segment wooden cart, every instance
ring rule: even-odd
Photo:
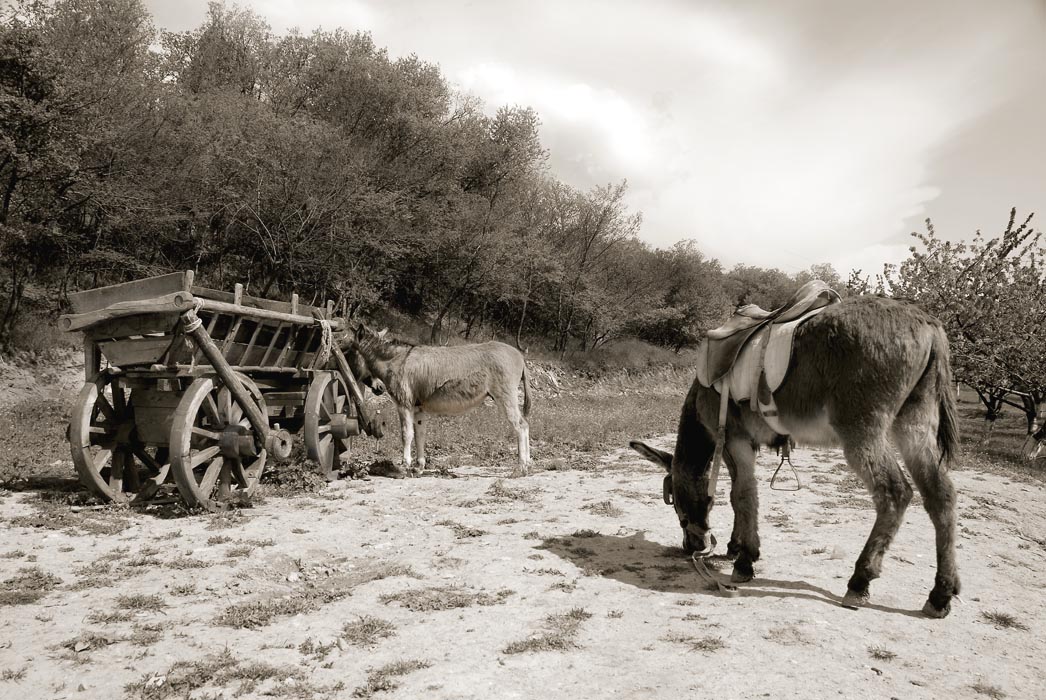
[[[345,328],[344,320],[333,316],[333,304],[320,308],[299,304],[295,295],[289,303],[244,296],[241,284],[232,293],[196,287],[192,270],[70,294],[73,313],[60,317],[62,330],[83,332],[86,382],[73,409],[69,430],[72,458],[81,481],[100,496],[115,502],[146,502],[154,497],[164,483],[173,481],[187,504],[215,510],[250,499],[268,459],[289,457],[293,434],[303,432],[308,454],[327,478],[335,477],[342,456],[350,451],[352,437],[363,431],[380,438],[383,425],[367,412],[363,395],[332,335]]]

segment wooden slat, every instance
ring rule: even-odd
[[[248,318],[259,319],[281,322],[304,326],[310,326],[316,323],[314,317],[293,314],[248,306],[237,306],[231,303],[210,299],[203,297],[203,309],[210,311],[233,314],[238,314]],[[341,330],[343,326],[342,319],[335,319],[331,321],[334,330]]]
[[[193,271],[185,271],[78,292],[69,295],[70,304],[75,314],[81,314],[104,309],[116,303],[154,299],[172,294],[179,291],[186,292],[191,289],[194,276]]]
[[[180,312],[192,308],[192,295],[184,290],[150,299],[115,302],[104,308],[76,314],[62,315],[59,320],[60,328],[64,331],[73,331],[89,328],[95,324],[121,318],[146,314],[157,314],[169,312]]]
[[[235,293],[211,289],[195,285],[191,290],[194,295],[202,298],[229,304],[255,308],[268,311],[294,315],[292,303],[264,299],[243,294],[238,305]],[[297,315],[311,316],[313,310],[317,308],[309,305],[299,304],[296,311]]]
[[[282,331],[287,327],[285,323],[279,323],[273,333],[273,336],[261,360],[258,365],[265,366],[268,364],[268,360],[279,338]],[[288,336],[290,335],[290,331],[288,331]]]

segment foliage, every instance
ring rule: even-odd
[[[1033,430],[1037,406],[1046,400],[1046,284],[1043,267],[1045,249],[1041,233],[1031,226],[1032,215],[1017,225],[1016,210],[1012,210],[1005,230],[996,237],[986,238],[979,230],[972,241],[955,243],[938,239],[931,221],[927,220],[927,233],[912,233],[920,244],[911,248],[911,255],[895,270],[887,270],[886,280],[894,296],[914,301],[941,320],[949,335],[956,378],[977,390],[987,407],[991,419],[999,406],[992,401],[993,394],[1017,392],[1027,399],[1021,407],[1029,413],[1029,432]]]
[[[341,30],[278,35],[253,11],[211,2],[203,25],[188,32],[155,32],[141,0],[18,0],[0,16],[0,119],[0,277],[6,303],[0,310],[0,348],[9,347],[26,297],[44,295],[53,314],[69,291],[181,269],[194,269],[201,284],[223,289],[242,281],[255,295],[285,298],[296,291],[304,302],[337,301],[358,318],[391,308],[427,320],[429,339],[439,343],[486,333],[549,346],[556,352],[595,349],[629,334],[678,351],[693,344],[736,303],[779,304],[800,280],[776,270],[737,267],[727,275],[689,243],[658,251],[636,239],[642,216],[628,208],[626,181],[579,190],[550,176],[537,113],[521,105],[488,110],[479,101],[452,88],[438,67],[415,56],[393,58],[366,33]]]

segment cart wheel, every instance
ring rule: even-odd
[[[318,463],[322,473],[329,482],[337,477],[342,457],[351,451],[351,435],[358,434],[358,423],[355,416],[356,410],[340,375],[332,372],[321,372],[316,375],[309,388],[305,405],[304,437],[309,458]]]
[[[94,493],[109,501],[118,503],[141,502],[152,498],[167,479],[169,472],[168,450],[166,446],[148,446],[139,439],[136,428],[131,391],[123,385],[120,377],[106,372],[99,375],[96,381],[84,385],[73,410],[69,430],[71,456],[81,483]]]
[[[214,377],[197,378],[186,391],[175,412],[171,435],[171,469],[178,489],[189,506],[215,511],[248,502],[261,476],[267,457],[261,436],[256,434],[241,407],[236,404],[230,391]],[[259,388],[245,376],[237,375],[264,414],[267,410]]]

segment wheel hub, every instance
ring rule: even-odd
[[[333,437],[339,440],[343,440],[360,434],[359,422],[357,418],[341,414],[333,415],[330,421],[330,431]]]

